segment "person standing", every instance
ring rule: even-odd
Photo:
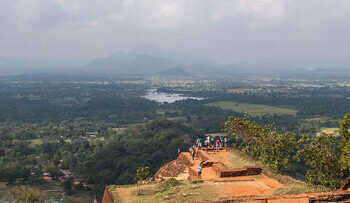
[[[227,141],[228,141],[226,137],[224,139],[224,147],[227,147]]]
[[[200,149],[202,146],[202,138],[199,137],[198,140],[198,148]]]
[[[219,151],[220,144],[220,140],[218,140],[220,139],[216,140],[216,150]]]
[[[191,146],[189,149],[190,154],[193,161],[194,161],[194,148]]]
[[[198,167],[197,169],[197,173],[198,175],[197,176],[199,177],[197,177],[199,181],[201,179],[202,169],[202,162],[201,162]]]

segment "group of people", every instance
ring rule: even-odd
[[[224,139],[221,137],[214,142],[214,138],[210,136],[207,136],[205,140],[204,141],[204,147],[209,148],[209,147],[213,148],[216,147],[217,152],[220,148],[221,147],[225,147],[227,142],[227,138],[225,137]],[[198,137],[197,141],[196,139],[196,144],[197,148],[201,148],[202,146],[202,138],[200,137]]]
[[[204,148],[205,146],[207,150],[209,147],[213,147],[212,148],[216,147],[216,151],[219,151],[220,147],[226,147],[228,141],[226,137],[224,139],[221,137],[219,137],[214,143],[214,138],[208,135],[204,141]],[[195,157],[199,156],[198,155],[198,150],[201,149],[203,146],[202,144],[203,140],[201,137],[198,137],[196,141],[196,145],[191,146],[189,149],[190,154],[193,161],[194,161]],[[202,169],[204,161],[202,161],[199,165],[197,169],[197,171],[198,179],[201,179]],[[198,149],[197,151],[196,149],[197,147]]]

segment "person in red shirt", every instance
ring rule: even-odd
[[[216,150],[219,151],[220,144],[220,140],[216,140]]]

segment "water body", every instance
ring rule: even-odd
[[[152,90],[148,90],[146,96],[145,94],[144,98],[155,101],[161,103],[167,102],[168,103],[172,103],[176,101],[190,99],[198,100],[202,100],[203,98],[196,97],[192,97],[186,96],[179,94],[171,93],[157,92],[157,90],[155,89],[150,89]]]

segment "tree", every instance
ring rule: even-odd
[[[72,192],[72,186],[74,181],[74,177],[68,177],[65,181],[61,183],[62,188],[64,192],[68,195],[72,194],[73,190]]]
[[[342,157],[340,161],[341,164],[343,169],[345,170],[349,170],[350,168],[350,133],[349,129],[350,125],[350,113],[349,113],[344,116],[344,117],[339,123],[340,127],[339,130],[339,134],[344,138],[342,141]]]
[[[53,180],[58,180],[58,178],[64,176],[64,174],[58,170],[58,168],[54,166],[49,166],[46,170],[46,172],[50,173],[51,176]]]
[[[281,171],[287,168],[288,165],[292,163],[293,159],[293,155],[296,151],[296,138],[295,134],[291,133],[279,133],[276,128],[272,125],[265,127],[247,119],[247,115],[241,118],[231,117],[230,116],[228,121],[224,123],[225,131],[231,135],[231,139],[234,140],[236,145],[243,151],[255,158],[268,165],[275,171]]]
[[[139,181],[143,181],[145,180],[150,176],[149,167],[147,166],[145,167],[139,167],[136,172],[135,180],[137,180],[137,184]],[[138,183],[138,194],[140,194],[140,188]]]
[[[298,147],[299,149],[295,157],[299,160],[304,160],[309,167],[305,176],[308,182],[315,184],[319,184],[334,189],[339,187],[341,183],[344,176],[344,172],[339,164],[341,156],[341,147],[338,139],[332,135],[325,134],[316,137],[312,137],[308,135],[304,135],[298,142],[299,146]]]
[[[135,179],[139,181],[143,181],[147,179],[150,175],[149,168],[148,166],[144,167],[140,167],[137,169]]]
[[[11,193],[16,197],[16,198],[15,202],[20,203],[37,203],[44,202],[45,196],[46,195],[37,190],[32,189],[25,187],[17,187],[13,189]]]

